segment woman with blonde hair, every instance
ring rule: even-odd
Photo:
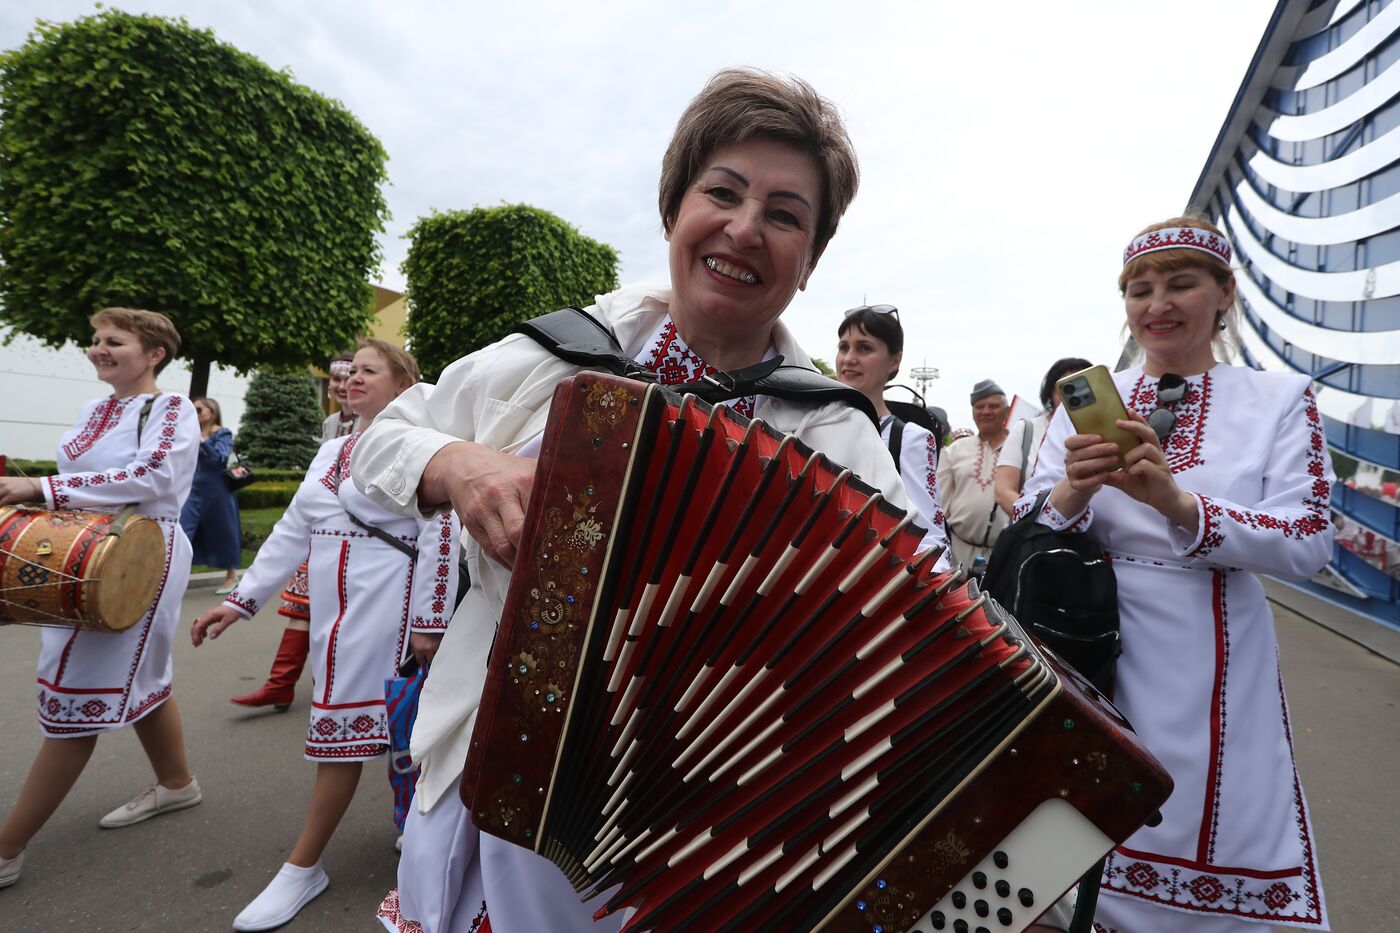
[[[233,623],[252,617],[272,599],[309,550],[310,636],[313,695],[304,755],[318,765],[304,826],[284,865],[263,891],[233,920],[235,931],[267,930],[288,922],[330,883],[320,858],[355,794],[364,762],[384,755],[390,746],[383,685],[409,651],[425,661],[434,653],[450,615],[456,586],[458,525],[450,513],[439,510],[426,517],[407,518],[387,512],[364,497],[349,480],[350,456],[361,436],[356,434],[323,443],[295,497],[232,594],[193,623],[192,640],[196,646],[219,636]],[[408,352],[373,338],[359,344],[347,382],[347,402],[362,423],[369,423],[393,399],[420,380],[417,364]]]
[[[60,474],[39,479],[0,476],[0,505],[34,503],[48,509],[115,513],[127,505],[159,523],[164,533],[161,582],[148,612],[138,623],[118,633],[68,626],[43,628],[37,679],[38,718],[43,741],[14,807],[0,828],[0,889],[18,881],[28,843],[60,805],[84,769],[101,734],[132,725],[152,767],[156,782],[99,821],[102,828],[118,828],[200,803],[203,795],[187,764],[180,715],[172,695],[172,647],[191,562],[191,546],[179,524],[181,507],[191,488],[199,445],[199,428],[189,398],[157,388],[156,378],[179,349],[180,337],[169,317],[153,311],[109,307],[92,315],[93,338],[86,354],[99,379],[111,386],[111,395],[89,402],[60,442],[57,459]]]
[[[1220,230],[1200,218],[1180,217],[1147,227],[1127,245],[1119,278],[1128,328],[1143,354],[1141,363],[1113,376],[1131,417],[1116,423],[1140,442],[1120,460],[1117,445],[1075,431],[1063,406],[1048,428],[1037,468],[1015,508],[1022,516],[1048,491],[1039,522],[1092,535],[1111,559],[1117,581],[1123,652],[1117,663],[1115,701],[1176,783],[1159,825],[1143,828],[1109,854],[1095,928],[1148,933],[1188,929],[1202,933],[1258,931],[1271,925],[1328,928],[1312,828],[1294,762],[1272,618],[1258,574],[1304,579],[1325,565],[1331,553],[1330,488],[1333,477],[1318,411],[1307,376],[1256,371],[1224,362],[1222,341],[1236,312],[1230,245]]]

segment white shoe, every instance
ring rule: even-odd
[[[329,880],[319,860],[316,865],[308,868],[285,863],[271,882],[233,921],[234,931],[260,931],[273,929],[290,921],[307,904],[327,888]]]
[[[25,855],[25,851],[21,851],[17,856],[7,859],[0,856],[0,889],[7,887],[18,881]]]
[[[172,789],[156,784],[147,787],[132,800],[103,817],[98,824],[103,828],[121,828],[162,814],[195,806],[202,801],[202,792],[194,776],[184,788]]]

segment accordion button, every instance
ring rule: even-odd
[[[1004,851],[998,850],[993,853],[993,861],[996,867],[1000,869],[1004,869],[1008,867],[1009,863],[1009,857]]]
[[[954,923],[954,927],[955,933],[969,933],[969,924],[964,919],[957,919]]]
[[[1010,926],[1013,922],[1013,915],[1010,909],[1004,907],[997,910],[997,918],[1000,924],[1004,926]]]
[[[990,914],[990,906],[987,901],[979,899],[974,904],[974,910],[979,917],[987,918]]]
[[[961,891],[955,891],[952,895],[951,899],[954,907],[960,910],[965,908],[967,901],[966,895]]]
[[[972,882],[975,887],[979,889],[986,889],[988,881],[986,874],[980,871],[975,871],[972,876]]]
[[[1001,897],[1009,897],[1011,892],[1009,883],[1005,879],[996,881],[994,887],[997,894]]]
[[[1018,890],[1017,894],[1019,902],[1026,907],[1034,906],[1034,893],[1028,888],[1023,887]]]
[[[945,929],[946,923],[945,915],[940,911],[934,911],[931,915],[931,923],[934,930],[941,930]]]

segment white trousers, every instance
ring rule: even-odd
[[[1273,924],[1224,915],[1182,911],[1155,905],[1137,898],[1118,895],[1104,891],[1100,893],[1095,916],[1094,930],[1098,933],[1270,933],[1276,928]]]
[[[488,910],[491,933],[617,933],[630,912],[622,912],[595,922],[592,914],[607,900],[604,895],[585,904],[559,869],[551,862],[533,852],[475,829],[459,799],[457,781],[426,814],[411,807],[405,826],[402,855],[399,863],[397,899],[392,894],[380,908],[379,917],[386,929],[396,933],[413,929],[416,922],[423,933],[477,933],[484,906]]]

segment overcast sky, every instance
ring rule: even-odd
[[[1137,229],[1183,209],[1274,7],[1274,0],[1216,0],[965,3],[789,0],[735,2],[467,3],[348,0],[191,0],[105,4],[132,12],[181,15],[348,107],[383,143],[389,155],[391,221],[384,237],[383,284],[402,290],[403,233],[428,210],[524,202],[553,211],[589,235],[620,249],[623,283],[665,282],[667,264],[655,200],[660,158],[681,109],[716,69],[735,64],[801,74],[843,110],[861,161],[862,187],[809,285],[783,317],[810,353],[831,360],[841,311],[864,301],[897,304],[907,330],[906,368],[924,361],[942,371],[928,399],[949,409],[955,424],[969,424],[967,392],[976,380],[992,376],[1010,392],[1034,397],[1046,366],[1058,356],[1081,355],[1112,366],[1118,355],[1122,309],[1115,285],[1122,249]],[[0,6],[0,48],[21,45],[38,17],[61,21],[95,13],[93,2],[10,0]]]

